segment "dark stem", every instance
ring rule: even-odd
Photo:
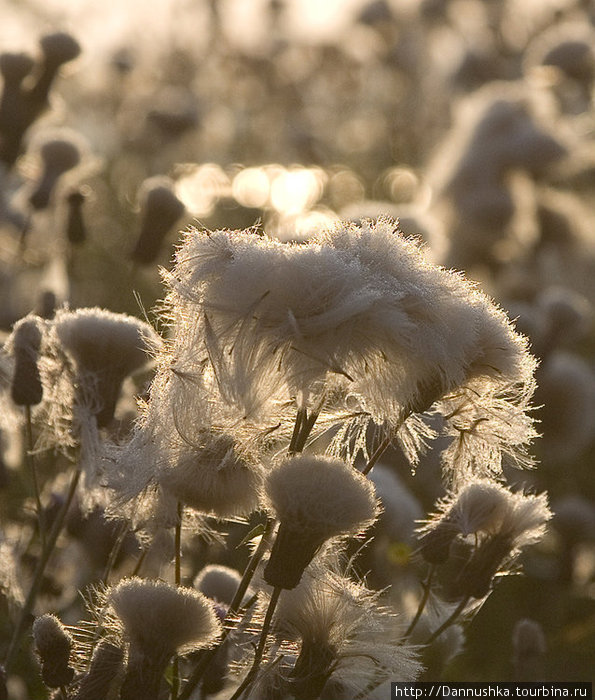
[[[101,578],[101,582],[107,584],[108,580],[117,558],[120,552],[127,534],[129,531],[129,524],[124,521],[120,526],[116,540],[112,548],[103,573]]]
[[[454,623],[469,601],[469,596],[465,596],[461,601],[453,612],[431,635],[424,643],[424,647],[430,644],[450,626]]]
[[[280,587],[274,587],[265,616],[258,646],[256,650],[254,660],[251,668],[243,681],[231,697],[230,700],[238,700],[251,686],[258,672],[265,648],[266,642],[277,603],[282,590]]]
[[[71,480],[67,496],[48,534],[45,546],[37,563],[29,592],[22,609],[10,643],[4,665],[7,672],[10,668],[16,655],[18,644],[27,624],[40,587],[45,569],[62,529],[66,515],[71,504],[82,472],[78,467]]]
[[[362,475],[367,475],[372,469],[390,445],[393,439],[393,435],[389,434],[383,439],[370,458],[362,471]]]
[[[177,700],[188,700],[199,682],[216,653],[229,634],[232,629],[224,624],[237,613],[259,563],[270,544],[270,538],[277,524],[276,519],[268,518],[261,539],[248,564],[228,609],[223,625],[223,633],[219,645],[205,652],[179,695]]]
[[[174,574],[176,587],[181,585],[181,539],[183,515],[183,504],[178,501],[177,508],[177,519],[175,527],[174,558]],[[177,654],[173,658],[172,669],[171,694],[170,693],[171,700],[177,700],[179,689],[179,658]]]
[[[31,407],[26,404],[25,409],[26,423],[25,421],[27,445],[25,452],[25,456],[32,478],[36,503],[38,526],[42,548],[42,552],[45,547],[46,531],[45,516],[41,501],[39,481],[34,456],[34,448],[32,424]]]
[[[415,615],[403,636],[404,640],[408,638],[412,633],[422,615],[428,601],[430,593],[432,579],[435,571],[435,567],[431,565],[426,580],[423,584],[424,592],[421,600]]]

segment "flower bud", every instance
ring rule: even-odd
[[[70,138],[55,138],[44,142],[40,149],[40,154],[43,164],[43,171],[34,191],[29,197],[29,201],[34,209],[39,210],[47,207],[56,184],[58,180],[64,173],[78,165],[81,159],[81,154],[78,144]]]
[[[172,187],[173,183],[167,178],[150,178],[143,183],[139,196],[141,203],[141,227],[139,237],[130,257],[137,263],[143,265],[147,265],[154,262],[158,255],[164,238],[184,212],[184,206],[174,193]]]
[[[56,616],[49,614],[45,614],[36,619],[33,625],[33,634],[37,651],[42,664],[42,679],[49,688],[58,688],[70,684],[74,676],[74,669],[69,666],[70,653],[73,639]]]
[[[37,363],[42,337],[40,326],[40,320],[34,316],[27,316],[16,324],[9,342],[15,361],[14,373],[11,388],[11,395],[15,405],[26,406],[31,406],[42,402],[43,389]]]

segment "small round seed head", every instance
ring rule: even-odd
[[[371,525],[377,517],[379,509],[373,484],[360,473],[342,461],[330,458],[300,455],[292,458],[275,467],[267,476],[265,487],[267,497],[280,522],[279,528],[264,575],[265,579],[270,585],[290,589],[298,584],[305,569],[323,543],[334,536],[356,533]]]
[[[42,663],[42,677],[47,687],[56,688],[69,684],[74,676],[74,670],[68,666],[72,644],[72,638],[57,617],[51,614],[46,614],[34,620],[33,629],[33,634],[38,655]]]
[[[210,564],[202,569],[197,575],[194,580],[194,587],[210,599],[230,605],[240,582],[241,576],[238,571],[229,567],[220,565]]]
[[[46,63],[57,66],[75,59],[80,55],[81,48],[78,42],[69,34],[65,32],[56,32],[45,35],[40,39],[39,43],[45,59]]]
[[[109,595],[109,601],[119,619],[122,621],[127,636],[132,644],[145,655],[151,657],[161,657],[171,655],[176,651],[184,652],[209,646],[220,633],[220,625],[212,605],[205,596],[193,589],[182,587],[176,587],[161,581],[145,580],[136,577],[123,581],[113,588]]]
[[[32,57],[24,53],[15,53],[7,52],[0,55],[0,72],[5,80],[7,82],[20,83],[30,72],[34,65],[34,61]]]
[[[143,265],[155,262],[165,236],[184,212],[185,208],[182,202],[178,199],[173,190],[173,182],[168,178],[158,177],[145,180],[139,193],[139,198],[141,205],[141,227],[138,240],[131,256],[134,261]]]

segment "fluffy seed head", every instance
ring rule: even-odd
[[[342,461],[324,457],[300,455],[283,462],[271,470],[266,479],[265,490],[272,507],[280,521],[295,530],[313,534],[325,539],[342,534],[353,534],[371,525],[378,515],[378,507],[373,484],[360,473]]]
[[[109,602],[124,626],[125,632],[132,644],[148,657],[161,657],[170,655],[177,651],[184,653],[193,649],[208,647],[216,638],[220,631],[220,626],[212,605],[205,596],[193,589],[182,587],[176,587],[161,581],[132,578],[123,581],[113,588],[109,595]]]
[[[221,565],[209,564],[202,569],[197,575],[194,581],[194,587],[196,588],[209,598],[226,604],[230,604],[241,580],[241,576],[237,570]]]
[[[213,513],[220,517],[229,517],[237,515],[247,515],[258,507],[263,477],[263,469],[256,461],[241,453],[234,444],[233,439],[227,435],[212,435],[205,432],[205,439],[202,445],[191,448],[186,444],[172,464],[160,470],[158,480],[162,488],[174,495],[179,501],[201,512]]]
[[[158,336],[148,324],[125,314],[118,314],[96,308],[86,308],[71,312],[66,310],[59,311],[56,315],[53,328],[57,339],[74,364],[80,385],[84,392],[96,395],[90,400],[95,402],[97,420],[100,427],[108,424],[112,418],[122,382],[127,375],[139,369],[149,361],[148,351],[160,342]]]

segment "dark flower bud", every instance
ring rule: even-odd
[[[57,181],[64,173],[78,165],[81,159],[80,147],[73,140],[66,138],[57,138],[45,142],[40,149],[40,155],[43,162],[43,170],[39,181],[29,200],[34,209],[39,210],[47,207]]]
[[[438,523],[436,527],[424,533],[419,540],[419,550],[423,558],[428,562],[432,564],[442,564],[448,559],[452,542],[458,534],[459,530],[456,524],[447,521],[443,521]]]
[[[84,243],[87,237],[86,226],[83,217],[82,210],[82,206],[85,200],[85,194],[81,189],[77,188],[70,192],[66,198],[68,209],[66,225],[66,235],[68,240],[71,244],[76,245]]]
[[[29,111],[24,99],[22,84],[23,79],[29,74],[34,64],[33,58],[24,53],[5,53],[0,56],[0,69],[4,82],[2,94],[0,101],[0,160],[10,166],[15,162],[20,151],[23,136],[31,121],[28,115]]]
[[[70,684],[74,676],[74,669],[69,666],[69,661],[72,644],[72,638],[56,616],[49,614],[45,614],[36,619],[33,625],[33,634],[37,651],[42,664],[42,679],[49,688],[58,688]]]
[[[173,191],[171,181],[166,178],[151,178],[143,183],[139,197],[141,201],[141,228],[138,240],[131,256],[134,261],[142,265],[153,263],[157,257],[165,236],[184,212],[184,206]]]
[[[39,319],[34,316],[24,318],[16,324],[8,344],[14,357],[15,365],[11,388],[11,395],[15,405],[30,406],[40,403],[42,399],[43,391],[41,380],[37,364],[39,350],[41,345],[42,335]]]
[[[468,596],[472,598],[480,599],[488,594],[494,577],[512,551],[513,544],[509,535],[500,532],[486,539],[475,551],[467,563],[460,572],[453,587],[461,597]]]
[[[20,84],[25,77],[30,73],[34,65],[34,60],[28,54],[22,53],[12,53],[8,52],[0,55],[0,72],[4,80],[4,90],[9,85]]]
[[[80,54],[81,49],[79,44],[70,34],[63,32],[57,32],[43,36],[40,40],[40,46],[43,56],[41,70],[37,80],[28,93],[27,97],[34,116],[31,121],[46,107],[51,87],[61,65],[74,59]]]

